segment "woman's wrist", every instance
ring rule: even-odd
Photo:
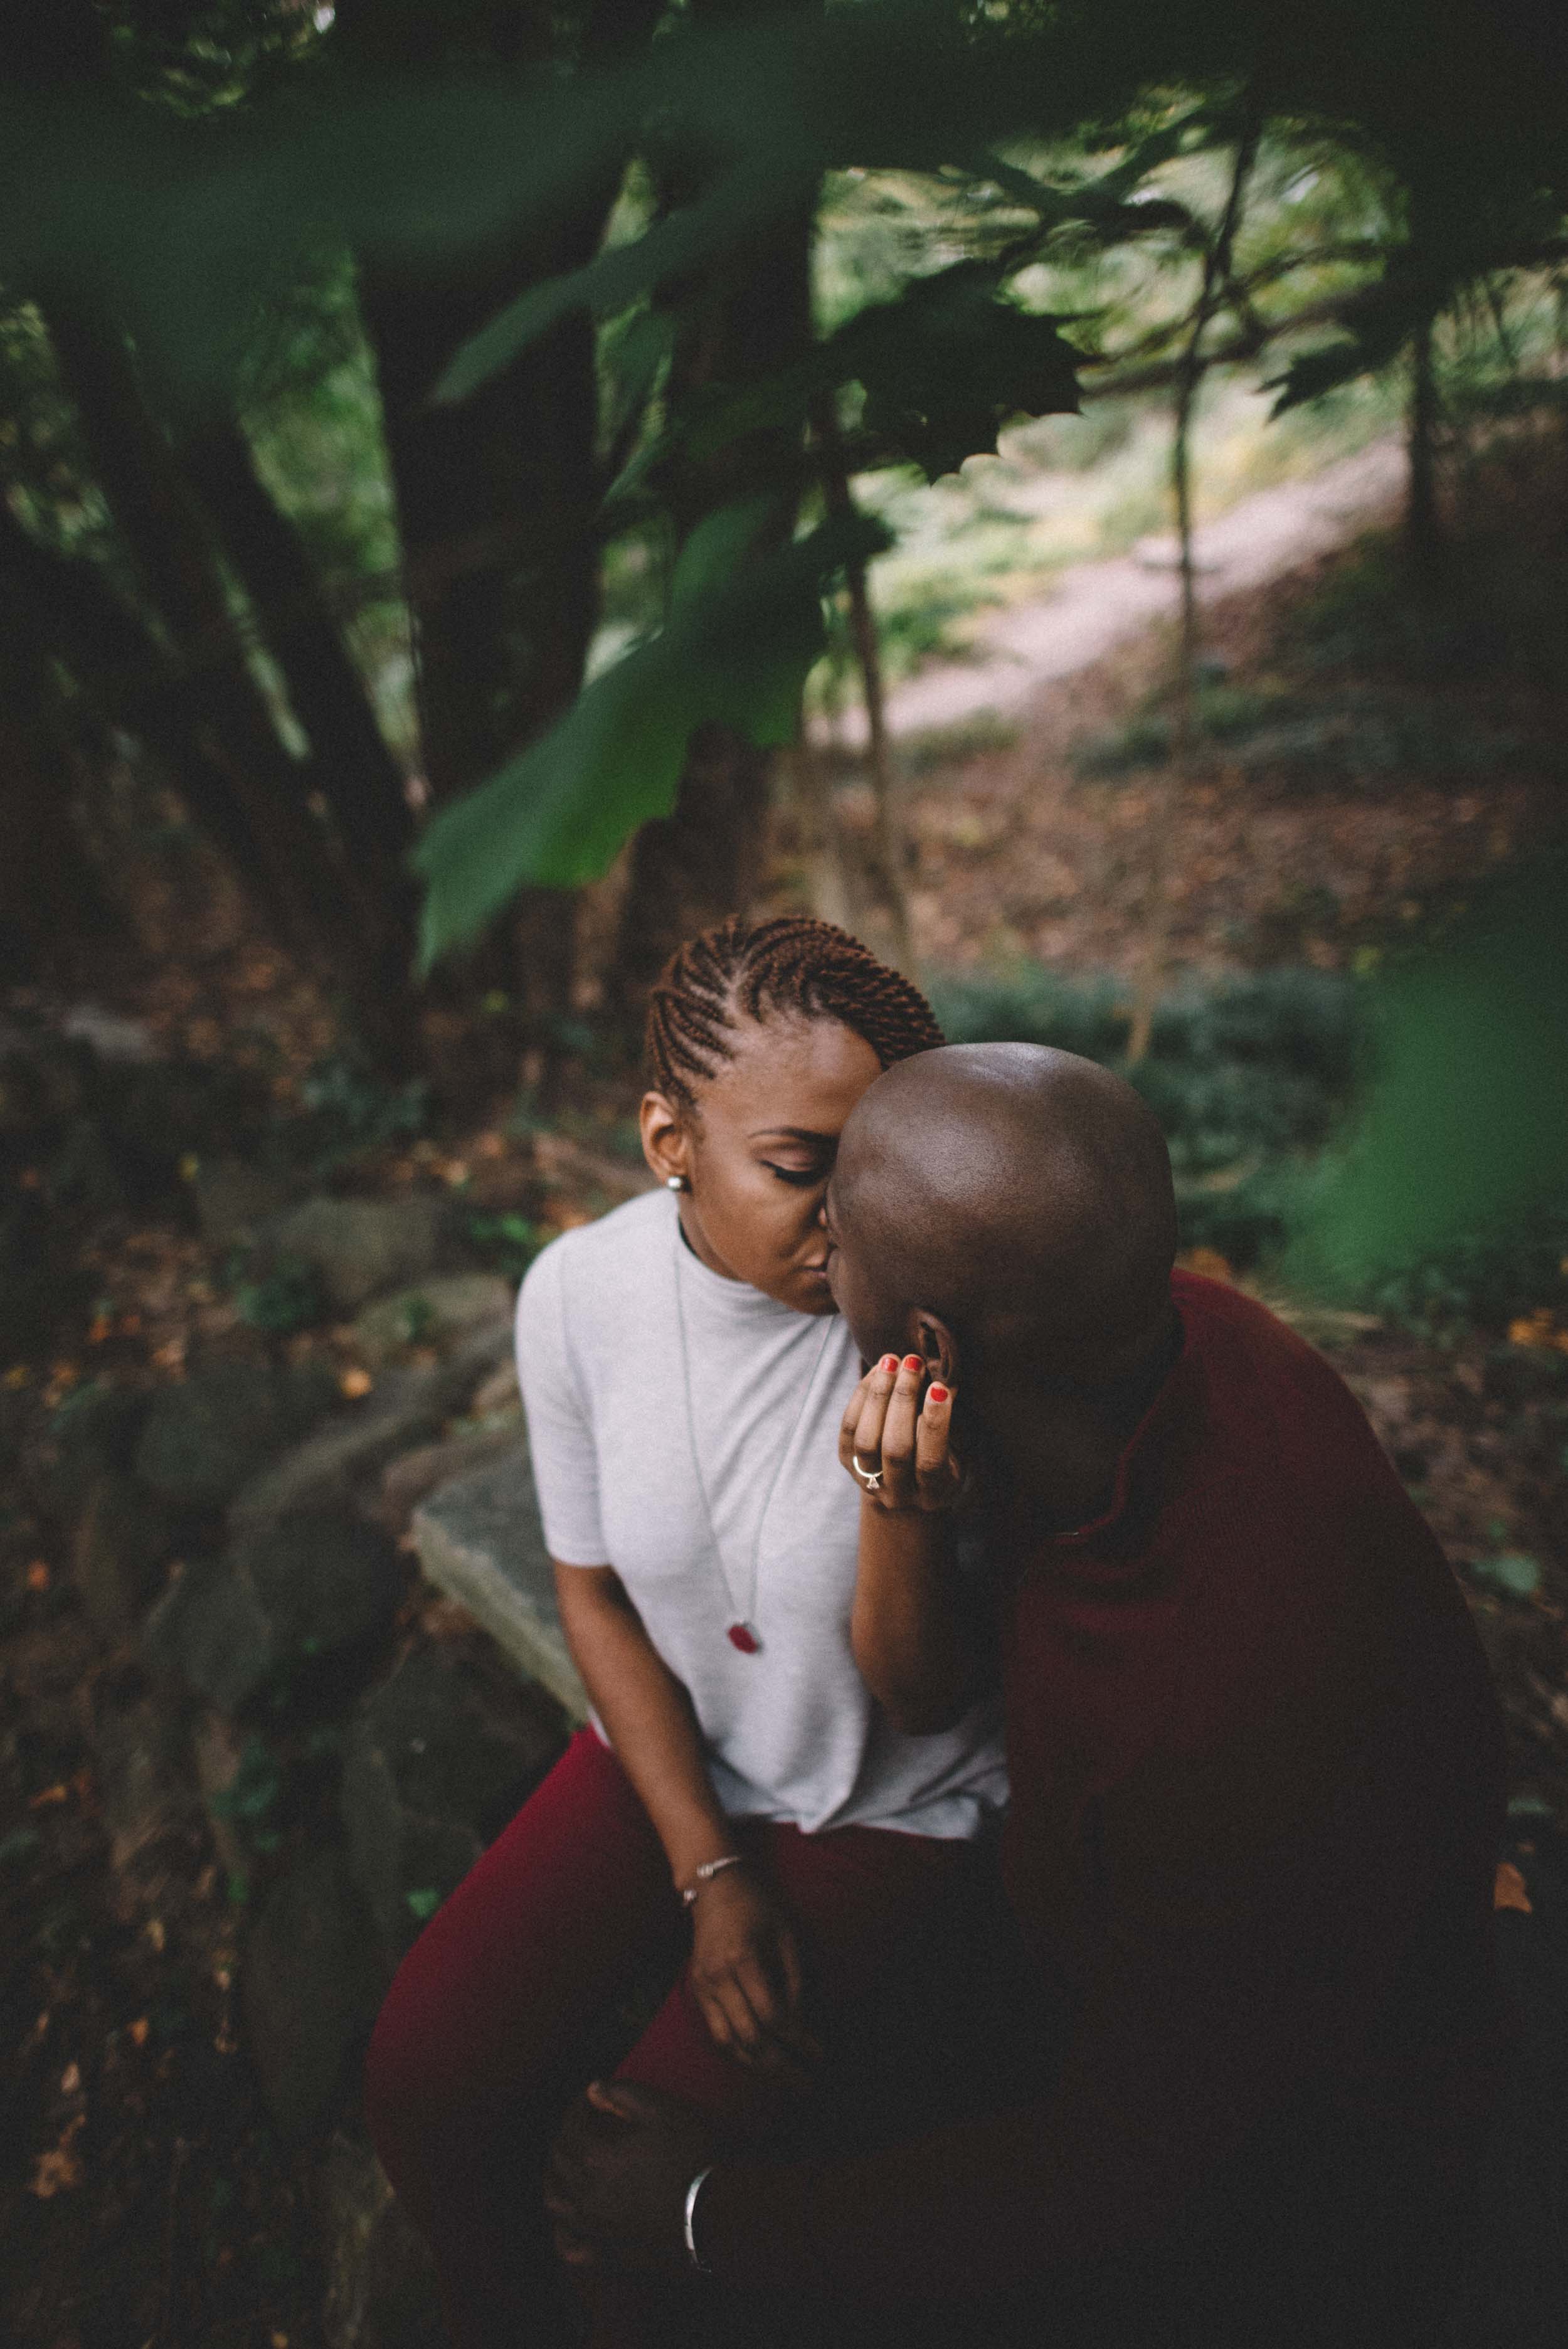
[[[727,1852],[696,1866],[688,1880],[677,1886],[683,1904],[689,1908],[693,1906],[705,1887],[729,1870],[743,1868],[746,1864],[743,1854]]]

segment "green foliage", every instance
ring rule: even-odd
[[[304,1260],[284,1255],[275,1258],[253,1278],[242,1276],[233,1281],[232,1293],[239,1318],[252,1327],[273,1335],[286,1335],[318,1325],[327,1318],[330,1306],[317,1268]],[[249,1257],[241,1259],[248,1272]]]
[[[263,1856],[277,1848],[281,1838],[275,1826],[268,1823],[274,1817],[284,1794],[284,1779],[276,1755],[263,1739],[253,1733],[242,1748],[232,1785],[207,1796],[208,1806],[215,1816],[232,1822],[251,1851]]]
[[[377,1075],[362,1056],[349,1050],[325,1056],[309,1069],[297,1087],[299,1108],[278,1128],[278,1144],[291,1160],[322,1174],[355,1154],[425,1132],[430,1114],[430,1088],[423,1078],[391,1084]]]
[[[895,300],[869,304],[791,367],[742,394],[722,389],[692,402],[626,478],[626,487],[679,450],[695,459],[709,459],[741,438],[767,428],[804,428],[820,399],[852,383],[862,395],[853,455],[857,469],[912,462],[931,481],[958,469],[970,455],[995,451],[999,429],[1014,416],[1076,413],[1079,405],[1077,373],[1082,356],[1060,336],[1057,319],[1029,312],[1000,294],[1006,268],[965,260],[911,280]]]
[[[1123,1069],[1159,1115],[1172,1153],[1183,1245],[1212,1247],[1243,1269],[1280,1251],[1292,1228],[1311,1153],[1323,1143],[1351,1095],[1359,1055],[1355,991],[1347,982],[1309,970],[1281,970],[1212,987],[1186,986],[1162,1002],[1153,1019],[1148,1056],[1134,1069],[1124,1067],[1130,1020],[1123,989],[1109,978],[1075,986],[1035,966],[981,978],[950,976],[933,984],[932,999],[951,1041],[1010,1039],[1047,1044]]]
[[[467,1219],[467,1235],[471,1247],[490,1267],[512,1281],[519,1281],[551,1237],[550,1231],[516,1213],[495,1216],[473,1215]]]
[[[886,542],[879,526],[862,518],[825,523],[805,538],[767,553],[748,554],[777,528],[771,502],[758,499],[721,509],[692,533],[677,564],[663,630],[591,681],[558,726],[509,763],[480,791],[443,811],[423,835],[413,861],[428,885],[420,939],[423,967],[474,936],[523,884],[569,888],[603,873],[629,831],[673,806],[688,739],[704,722],[724,722],[766,747],[792,739],[805,676],[822,648],[821,592],[847,559],[865,557]]]
[[[1367,987],[1378,1062],[1355,1131],[1326,1170],[1293,1256],[1299,1277],[1345,1290],[1406,1269],[1439,1254],[1554,1215],[1563,1203],[1568,1152],[1568,1081],[1564,1081],[1563,1040],[1568,1030],[1568,933],[1562,917],[1568,873],[1558,856],[1495,885],[1423,950],[1392,961]]]
[[[1504,1553],[1472,1561],[1470,1570],[1471,1578],[1516,1600],[1528,1600],[1540,1588],[1542,1578],[1540,1564],[1535,1558],[1522,1553]]]

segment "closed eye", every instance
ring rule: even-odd
[[[825,1169],[793,1169],[783,1167],[772,1162],[763,1161],[762,1164],[780,1181],[797,1187],[809,1187],[821,1183],[825,1178]]]

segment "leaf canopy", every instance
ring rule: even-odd
[[[442,812],[423,834],[412,861],[428,885],[421,935],[421,968],[474,938],[521,886],[575,886],[603,874],[631,831],[673,808],[690,736],[703,724],[724,723],[764,748],[781,745],[793,738],[804,679],[825,641],[820,597],[830,580],[847,562],[865,560],[887,543],[882,526],[865,517],[827,523],[805,537],[767,554],[752,552],[777,515],[771,501],[753,500],[717,511],[692,532],[676,569],[665,626],[589,684],[556,727],[509,761],[484,785]]]

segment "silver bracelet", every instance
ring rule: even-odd
[[[713,2171],[710,2165],[701,2170],[692,2180],[686,2193],[684,2208],[684,2234],[686,2251],[692,2267],[703,2276],[711,2276],[713,2271],[704,2261],[696,2247],[694,2230],[694,2220],[696,2203],[701,2189]]]
[[[693,1883],[681,1889],[681,1899],[687,1908],[694,1903],[702,1887],[722,1871],[745,1863],[742,1854],[729,1854],[698,1865],[695,1871]]]

